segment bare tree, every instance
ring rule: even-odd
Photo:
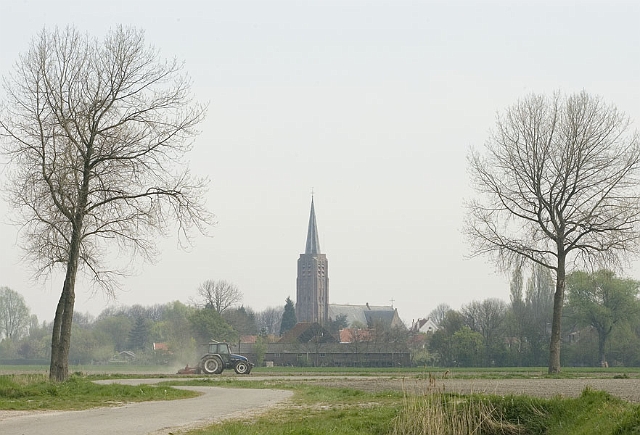
[[[507,304],[502,300],[495,298],[491,298],[481,301],[474,301],[461,307],[461,312],[467,325],[472,330],[482,334],[485,345],[488,349],[496,345],[500,335],[499,333],[507,314]]]
[[[239,289],[233,284],[223,280],[208,280],[203,282],[198,289],[198,293],[205,307],[213,309],[220,314],[230,307],[241,302],[243,296]]]
[[[191,228],[203,232],[213,218],[202,205],[207,180],[192,177],[182,157],[191,149],[196,126],[204,118],[204,108],[191,102],[190,84],[177,61],[161,61],[157,51],[145,45],[143,31],[118,27],[99,41],[70,28],[42,32],[19,59],[12,74],[3,81],[7,100],[0,110],[0,132],[10,164],[7,195],[15,209],[27,260],[34,266],[36,276],[46,276],[59,265],[66,273],[54,320],[50,376],[53,381],[68,378],[68,359],[75,295],[75,282],[79,271],[85,272],[97,285],[113,295],[118,276],[131,272],[129,258],[154,259],[156,235],[165,235],[172,224],[177,221],[180,240],[188,242]],[[109,252],[106,247],[116,245],[118,253]],[[116,260],[125,259],[120,265]]]
[[[640,148],[637,134],[630,134],[628,118],[600,99],[582,92],[565,97],[558,93],[551,97],[533,95],[518,102],[497,119],[497,127],[487,143],[485,153],[474,150],[469,155],[469,167],[472,183],[479,196],[467,203],[468,214],[464,230],[472,245],[471,255],[489,254],[506,271],[524,261],[531,261],[552,270],[556,277],[550,345],[549,373],[560,372],[561,320],[567,269],[577,265],[619,265],[627,254],[637,254],[640,210],[639,182]]]
[[[23,297],[17,292],[7,287],[0,287],[0,338],[4,337],[11,340],[20,338],[27,330],[30,324],[30,312]]]
[[[282,317],[284,311],[284,307],[268,307],[261,311],[256,314],[256,320],[257,326],[259,331],[263,331],[267,334],[271,334],[275,335],[279,334]]]
[[[436,326],[440,326],[444,319],[445,319],[446,315],[451,309],[449,305],[445,303],[441,303],[429,313],[428,318],[432,320],[436,325]]]

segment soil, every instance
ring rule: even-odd
[[[609,378],[557,379],[434,379],[418,380],[414,378],[354,377],[337,378],[325,377],[321,379],[317,378],[307,379],[305,382],[340,388],[351,388],[369,392],[394,391],[405,391],[411,394],[422,394],[435,389],[448,392],[493,394],[498,395],[526,395],[546,398],[557,397],[577,397],[587,388],[608,392],[612,395],[633,402],[640,402],[640,379],[635,378],[619,379]]]

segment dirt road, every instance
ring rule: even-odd
[[[265,410],[269,407],[286,400],[293,394],[289,391],[237,389],[210,387],[183,387],[203,393],[199,397],[174,401],[134,403],[119,407],[102,408],[80,411],[48,411],[44,412],[0,411],[0,435],[31,435],[54,434],[77,435],[110,435],[114,434],[125,435],[169,434],[176,431],[204,426],[220,420],[250,415]],[[149,383],[153,380],[128,380],[125,382],[134,384]]]

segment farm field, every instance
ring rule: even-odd
[[[448,370],[436,368],[325,368],[274,367],[270,368],[255,368],[249,376],[240,376],[230,371],[208,377],[212,384],[239,381],[267,382],[274,385],[292,382],[303,382],[308,385],[336,388],[347,388],[371,393],[391,391],[421,394],[429,385],[429,378],[436,387],[445,391],[465,394],[526,395],[545,398],[558,397],[577,397],[586,388],[605,392],[627,401],[640,403],[640,368],[565,368],[559,376],[546,376],[546,368],[460,368]],[[187,380],[194,376],[178,376],[177,369],[158,366],[132,366],[112,365],[108,366],[73,366],[70,371],[98,378],[150,378]],[[48,366],[0,366],[0,374],[37,373],[46,373]]]
[[[578,397],[587,388],[599,391],[604,391],[616,397],[632,402],[640,403],[640,378],[631,378],[505,378],[501,379],[473,378],[435,378],[435,382],[432,386],[443,391],[463,394],[522,395],[545,398],[562,397]],[[272,376],[268,377],[256,375],[249,378],[234,378],[239,380],[270,381],[276,384],[280,382],[303,382],[308,385],[314,385],[333,388],[344,388],[373,393],[388,391],[405,392],[409,394],[421,394],[430,387],[428,378],[412,376],[401,377],[385,375],[373,376],[309,376],[301,375],[294,378],[282,376]]]
[[[207,434],[260,433],[264,434],[299,433],[380,434],[427,433],[408,429],[421,422],[406,419],[432,411],[427,402],[434,400],[473,404],[474,412],[485,412],[486,405],[493,414],[498,410],[496,424],[512,424],[514,412],[518,423],[527,422],[527,431],[514,433],[557,433],[529,430],[576,427],[576,431],[558,432],[566,435],[577,433],[625,434],[629,428],[640,428],[640,374],[637,369],[567,369],[559,376],[546,376],[543,369],[434,369],[381,369],[259,368],[247,376],[240,376],[230,371],[214,376],[190,375],[183,376],[156,368],[128,366],[117,369],[110,367],[75,368],[69,389],[64,384],[54,387],[56,394],[49,397],[50,388],[45,384],[35,390],[25,384],[22,394],[29,404],[38,401],[37,411],[32,407],[16,408],[16,400],[9,401],[9,407],[0,412],[0,421],[50,409],[79,409],[87,409],[88,400],[95,401],[94,406],[113,406],[114,400],[120,403],[142,400],[128,395],[139,392],[144,395],[174,385],[198,389],[223,391],[219,387],[235,389],[234,397],[243,390],[252,395],[254,390],[289,391],[293,396],[272,408],[228,418],[220,417],[224,422],[210,422],[213,426],[194,429],[192,434]],[[0,376],[0,378],[35,380],[46,378],[44,367],[22,367],[18,376]],[[91,387],[92,381],[102,384],[147,385],[144,389],[121,390],[124,386],[101,392]],[[0,367],[0,374],[16,373],[15,367]],[[172,411],[185,401],[180,400],[169,407]],[[175,422],[186,416],[181,411]],[[83,396],[76,396],[81,386]],[[161,414],[171,418],[167,410]],[[164,406],[148,404],[135,406]]]

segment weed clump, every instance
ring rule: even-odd
[[[446,393],[444,386],[436,386],[435,378],[430,376],[428,386],[423,394],[411,395],[405,393],[402,408],[394,420],[392,435],[426,434],[433,435],[461,435],[476,434],[499,435],[519,435],[537,433],[543,433],[546,413],[540,403],[531,398],[514,396],[502,397],[497,396],[461,395],[453,393]]]

